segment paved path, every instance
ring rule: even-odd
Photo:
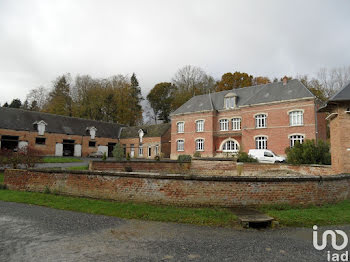
[[[58,210],[42,207],[0,201],[0,261],[299,261],[326,261],[326,254],[322,251],[316,251],[312,245],[312,233],[311,229],[246,230],[238,230],[221,228],[205,227],[171,223],[148,222],[133,220],[126,220],[110,217]],[[350,234],[350,225],[340,228]]]

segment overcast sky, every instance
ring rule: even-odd
[[[69,72],[74,76],[78,74],[89,74],[94,77],[106,77],[116,74],[129,74],[136,73],[145,95],[158,82],[169,81],[179,68],[188,64],[201,67],[209,74],[219,79],[225,72],[242,71],[255,75],[265,75],[272,78],[286,75],[306,74],[313,75],[322,67],[350,66],[350,1],[304,1],[265,1],[222,1],[218,0],[206,1],[163,1],[107,1],[103,0],[35,1],[0,0],[0,104],[18,97],[23,101],[27,93],[32,89],[42,85],[48,87],[57,76]]]

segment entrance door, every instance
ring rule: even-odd
[[[55,156],[63,156],[63,144],[59,143],[56,143],[55,152]]]
[[[116,144],[117,143],[113,143],[112,142],[108,143],[108,157],[113,157],[113,151]]]
[[[75,140],[70,140],[66,139],[68,140],[63,140],[63,156],[74,156],[74,146]]]

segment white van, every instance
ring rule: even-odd
[[[279,156],[275,154],[270,150],[264,149],[250,149],[248,155],[258,160],[258,162],[265,163],[281,163],[286,161],[286,158],[284,157]]]

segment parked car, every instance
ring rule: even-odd
[[[281,156],[276,155],[275,153],[270,150],[264,149],[250,149],[248,155],[258,160],[258,162],[265,163],[282,163],[286,161],[286,158]]]
[[[94,152],[90,154],[89,153],[89,157],[96,158],[102,158],[104,154],[103,152],[99,151],[95,152]]]

